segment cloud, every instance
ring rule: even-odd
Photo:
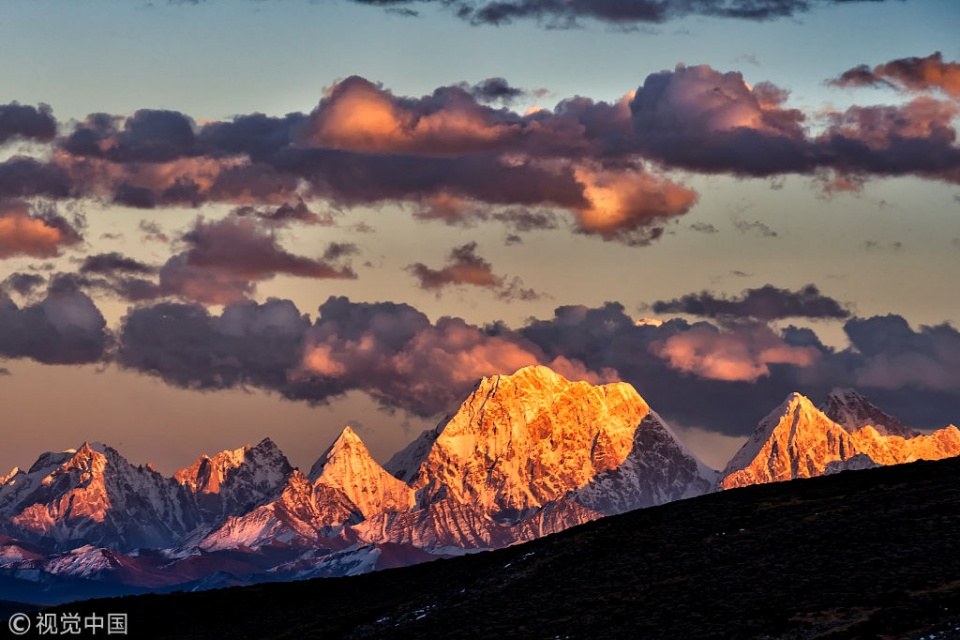
[[[294,204],[284,203],[276,207],[265,209],[249,205],[236,208],[232,213],[237,216],[253,216],[265,221],[279,225],[286,225],[293,222],[298,222],[311,225],[330,226],[334,225],[334,217],[329,214],[321,215],[310,210],[304,201],[300,199]]]
[[[168,297],[208,304],[227,304],[253,296],[257,283],[281,274],[314,279],[353,279],[357,275],[343,259],[357,253],[359,249],[351,243],[330,243],[320,258],[311,258],[293,254],[282,247],[274,229],[256,217],[231,215],[219,220],[208,220],[198,216],[190,229],[179,238],[180,251],[168,259],[159,269],[116,253],[100,254],[86,257],[80,268],[80,273],[87,276],[96,275],[102,278],[88,279],[81,285],[109,293],[129,301],[138,302]],[[164,236],[155,225],[141,222],[141,226],[151,237]]]
[[[803,128],[805,117],[799,110],[783,107],[789,93],[768,83],[750,88],[739,72],[721,73],[706,65],[690,66],[678,65],[674,71],[664,71],[648,76],[629,104],[637,149],[642,153],[672,165],[706,173],[733,173],[739,175],[768,176],[786,173],[804,173],[811,170],[815,161],[808,147]]]
[[[477,242],[470,242],[449,251],[447,264],[439,269],[433,269],[422,263],[411,264],[406,268],[418,281],[418,286],[423,290],[436,292],[439,297],[442,290],[448,287],[461,285],[485,288],[495,291],[498,299],[531,301],[538,299],[542,296],[532,289],[523,288],[521,279],[515,277],[508,282],[504,277],[494,274],[492,264],[476,254]]]
[[[816,7],[857,2],[881,2],[885,0],[686,0],[682,2],[668,2],[664,0],[425,0],[436,1],[453,11],[454,15],[475,25],[501,25],[522,19],[534,19],[549,28],[574,27],[584,18],[627,28],[640,24],[659,24],[692,16],[700,16],[757,21],[765,21],[792,17],[808,12]],[[408,17],[420,16],[420,12],[408,7],[414,0],[351,0],[359,4],[380,6],[387,13]],[[206,0],[167,0],[172,3],[184,5],[197,5]]]
[[[313,325],[290,301],[272,300],[262,304],[247,300],[227,304],[219,317],[198,304],[164,302],[132,308],[121,324],[116,358],[120,365],[159,377],[178,387],[209,389],[253,386],[296,400],[319,404],[352,390],[366,392],[387,409],[401,409],[426,417],[450,411],[469,393],[479,376],[510,372],[527,364],[545,364],[572,378],[597,382],[621,379],[631,383],[665,418],[739,437],[751,433],[757,421],[795,390],[820,402],[833,387],[859,387],[881,407],[919,428],[940,427],[955,419],[960,400],[957,359],[960,354],[960,333],[948,325],[913,329],[900,316],[849,319],[844,327],[851,345],[839,351],[826,346],[811,328],[790,326],[778,331],[760,322],[736,322],[718,326],[705,322],[692,324],[676,319],[660,323],[636,323],[617,302],[598,307],[560,306],[551,318],[530,321],[516,330],[499,321],[480,328],[458,318],[444,317],[433,322],[411,305],[386,302],[365,303],[332,297],[321,306]]]
[[[49,105],[41,104],[37,107],[22,105],[15,102],[0,106],[0,145],[18,139],[34,140],[44,142],[52,140],[56,136],[57,124]]]
[[[202,305],[164,302],[155,305],[134,308],[122,319],[118,342],[117,361],[121,366],[158,376],[171,385],[185,388],[220,389],[247,385],[283,392],[287,385],[287,371],[297,363],[301,353],[303,337],[311,322],[288,300],[271,299],[263,303],[241,301],[227,305],[220,316],[211,315]]]
[[[0,199],[7,199],[41,197],[57,199],[64,199],[73,195],[73,184],[69,175],[64,169],[54,164],[41,162],[33,158],[15,156],[0,163]]]
[[[455,248],[448,255],[448,264],[439,270],[430,268],[421,263],[409,265],[407,269],[418,279],[420,289],[437,291],[445,287],[453,285],[468,285],[491,288],[499,286],[502,282],[502,278],[494,275],[492,265],[487,261],[475,253],[477,246],[477,242],[471,242]]]
[[[577,229],[580,233],[599,236],[608,241],[613,240],[636,246],[646,245],[659,238],[664,230],[663,223],[670,218],[684,214],[695,204],[698,198],[696,192],[673,182],[664,177],[658,177],[641,170],[617,170],[601,169],[591,166],[581,166],[574,170],[577,179],[583,186],[587,205],[576,209]]]
[[[141,220],[138,227],[144,234],[143,239],[149,241],[156,241],[165,243],[169,242],[169,237],[163,231],[159,224],[153,221]]]
[[[355,303],[345,298],[331,298],[319,308],[319,316],[312,326],[290,301],[270,300],[262,304],[246,300],[226,305],[220,316],[212,315],[201,305],[166,303],[134,308],[122,321],[116,358],[122,366],[160,377],[176,387],[214,389],[251,385],[307,402],[323,402],[351,390],[363,390],[388,408],[401,408],[419,415],[434,415],[454,409],[481,376],[510,372],[529,364],[545,363],[573,379],[585,379],[596,383],[614,378],[610,371],[593,372],[566,357],[546,358],[536,346],[518,337],[494,337],[458,318],[441,318],[435,323],[410,305],[390,303]]]
[[[552,107],[522,112],[511,110],[509,99],[522,91],[500,78],[442,86],[420,97],[401,96],[368,79],[352,76],[330,86],[312,111],[276,117],[259,114],[238,115],[230,120],[200,123],[177,111],[141,110],[128,117],[94,113],[51,140],[45,160],[15,156],[0,163],[0,199],[78,199],[145,209],[230,203],[236,218],[249,218],[279,227],[295,223],[332,225],[332,216],[315,213],[316,204],[333,208],[398,204],[418,218],[465,226],[488,222],[503,224],[512,233],[557,227],[628,245],[644,246],[658,239],[672,221],[693,209],[699,194],[677,180],[674,170],[755,178],[800,174],[817,178],[828,191],[859,189],[872,176],[911,176],[960,183],[960,159],[955,124],[959,106],[924,94],[900,105],[853,106],[841,112],[817,116],[814,128],[804,112],[789,106],[789,91],[766,81],[749,86],[740,73],[683,65],[647,76],[639,87],[611,103],[572,96]],[[787,9],[784,0],[737,3],[737,11]],[[743,230],[769,235],[775,233],[759,221],[742,223]],[[620,12],[631,3],[600,3],[590,10]],[[733,4],[713,5],[714,12],[735,11]],[[650,4],[663,12],[677,11],[674,5]],[[572,12],[582,4],[556,3]]]
[[[712,223],[698,222],[690,225],[690,229],[701,233],[710,234],[715,234],[720,231]]]
[[[407,305],[388,303],[353,303],[345,298],[330,298],[320,309],[320,317],[308,333],[300,374],[317,384],[362,389],[387,406],[402,408],[419,415],[431,415],[450,410],[465,396],[481,376],[512,372],[521,367],[533,364],[548,364],[573,379],[585,379],[595,382],[611,379],[611,372],[591,372],[578,363],[562,357],[548,359],[532,344],[515,336],[489,335],[458,318],[443,317],[432,324],[422,313]]]
[[[864,357],[864,361],[857,369],[857,382],[860,386],[890,389],[913,387],[946,391],[960,391],[960,333],[948,324],[930,327],[923,326],[915,332],[901,316],[889,315],[863,319],[852,319],[845,324],[844,329],[853,344]]]
[[[760,221],[753,221],[749,222],[736,218],[733,222],[735,229],[741,233],[746,234],[751,232],[760,237],[768,238],[773,237],[778,237],[779,234],[764,223]]]
[[[281,247],[275,233],[260,226],[250,219],[228,217],[217,221],[207,221],[199,216],[192,229],[181,237],[187,248],[184,259],[192,266],[231,273],[253,280],[264,279],[276,274],[284,274],[312,278],[352,278],[356,275],[347,269],[339,269],[323,261],[293,255]]]
[[[510,86],[506,79],[499,77],[493,77],[484,80],[469,88],[469,92],[476,98],[483,101],[492,102],[499,101],[505,104],[509,104],[517,99],[528,95],[525,90]]]
[[[37,274],[29,273],[13,273],[0,282],[0,295],[4,292],[13,292],[23,296],[28,296],[33,293],[36,289],[46,282],[45,278]]]
[[[770,376],[770,364],[786,364],[804,367],[811,365],[820,355],[820,351],[812,347],[799,347],[790,345],[764,325],[737,326],[724,330],[701,326],[650,344],[650,351],[667,362],[671,368],[684,373],[691,373],[710,380],[753,382],[763,376]]]
[[[888,86],[903,92],[919,92],[937,90],[955,98],[960,97],[960,62],[944,62],[941,52],[937,52],[925,57],[910,57],[898,59],[872,67],[862,65],[849,69],[833,80],[829,81],[830,85],[845,87],[880,86]]]
[[[195,125],[192,119],[177,111],[140,109],[128,118],[120,118],[102,113],[92,114],[72,131],[59,145],[72,156],[107,159],[115,163],[159,163],[202,154],[196,143]]]
[[[657,301],[652,304],[652,309],[656,314],[679,313],[715,318],[750,318],[767,321],[793,317],[842,319],[850,317],[851,313],[847,307],[831,297],[823,295],[815,285],[810,284],[796,291],[778,288],[771,285],[746,290],[738,297],[724,297],[705,291],[695,294],[688,294],[676,299],[665,301]]]
[[[887,243],[883,243],[873,240],[868,240],[861,243],[860,248],[867,252],[871,252],[876,251],[883,250],[900,251],[903,247],[903,243],[900,241],[896,241]]]
[[[79,269],[80,274],[98,274],[102,275],[121,274],[151,275],[157,272],[155,268],[135,259],[124,256],[116,252],[86,255]]]
[[[62,248],[80,243],[83,238],[75,226],[58,214],[52,206],[33,206],[22,200],[0,201],[0,260],[16,256],[26,256],[38,258],[47,258],[59,255]]]
[[[44,300],[20,308],[0,292],[0,358],[27,358],[46,364],[78,364],[96,362],[103,358],[109,342],[105,319],[89,297],[77,290],[68,279],[52,281]]]
[[[586,0],[563,1],[559,0],[497,0],[486,2],[471,0],[458,0],[450,3],[457,16],[476,24],[500,25],[522,19],[533,19],[551,26],[575,26],[582,18],[616,25],[659,24],[693,15],[759,21],[786,18],[807,12],[815,5],[808,0],[738,0],[734,2],[711,0],[692,0],[681,3],[656,0],[610,0],[606,1]],[[839,3],[845,0],[827,0],[815,4],[829,5]]]
[[[519,118],[508,112],[495,110],[477,103],[476,96],[487,98],[483,91],[496,91],[495,80],[483,88],[444,87],[436,90],[433,95],[417,99],[398,99],[389,92],[361,77],[352,76],[331,87],[302,132],[305,144],[319,147],[370,152],[412,152],[441,155],[483,150],[500,146],[506,138],[518,135]],[[500,91],[508,91],[509,87],[499,86]]]

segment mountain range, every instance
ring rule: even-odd
[[[200,459],[168,478],[148,466],[134,466],[108,445],[86,442],[77,450],[43,453],[31,467],[0,476],[0,599],[61,602],[97,595],[201,589],[269,581],[350,575],[513,545],[607,516],[728,489],[922,460],[933,460],[960,455],[960,431],[952,425],[926,435],[913,431],[852,390],[834,390],[820,410],[806,397],[794,393],[768,415],[722,471],[712,470],[695,457],[633,387],[623,382],[600,385],[568,381],[548,368],[537,366],[481,380],[457,410],[381,466],[353,430],[347,427],[306,474],[293,467],[272,440]]]

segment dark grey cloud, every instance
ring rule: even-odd
[[[61,143],[61,147],[72,155],[80,157],[103,158],[120,163],[151,162],[163,162],[203,153],[196,144],[195,123],[181,112],[172,111],[141,109],[128,118],[120,118],[102,113],[92,114],[72,131]]]
[[[336,261],[346,257],[361,254],[360,248],[354,243],[331,242],[324,251],[323,255],[323,259],[327,261]]]
[[[768,238],[773,237],[778,237],[778,233],[761,221],[746,221],[737,219],[732,222],[736,230],[743,234],[752,233],[760,237]]]
[[[897,241],[887,243],[883,243],[879,241],[868,240],[863,242],[859,247],[865,251],[870,252],[883,250],[898,251],[903,248],[903,242]]]
[[[766,321],[788,318],[841,319],[849,318],[852,314],[847,306],[828,296],[822,294],[815,285],[811,284],[795,291],[778,288],[771,285],[744,290],[738,297],[719,296],[708,291],[685,295],[677,299],[656,301],[650,307],[657,314],[678,313],[714,318],[751,318]]]
[[[44,104],[38,106],[22,105],[15,102],[0,106],[0,144],[4,144],[11,140],[22,139],[46,142],[51,140],[55,137],[57,129],[57,123],[49,106]]]
[[[155,296],[170,296],[212,304],[223,304],[249,297],[254,292],[257,282],[270,279],[280,274],[319,279],[355,278],[356,274],[349,266],[337,263],[337,259],[345,255],[343,247],[333,250],[337,258],[313,258],[292,254],[282,247],[274,230],[265,227],[252,218],[230,216],[217,221],[209,221],[198,217],[193,227],[181,237],[185,250],[170,258],[159,270],[159,286],[154,290]],[[152,290],[139,282],[128,282],[126,288],[134,297],[146,295]]]
[[[575,26],[582,18],[620,26],[643,24],[659,24],[693,15],[759,21],[787,18],[805,13],[818,6],[827,6],[852,0],[688,0],[684,2],[670,2],[661,0],[510,0],[457,0],[446,3],[452,6],[457,16],[474,24],[500,25],[523,19],[533,19],[552,27]],[[354,0],[363,3],[372,3],[368,0]]]
[[[493,102],[498,101],[508,104],[519,98],[523,97],[528,94],[525,90],[511,86],[503,77],[494,77],[483,80],[470,88],[470,93],[479,100]]]
[[[708,234],[715,234],[720,231],[711,223],[699,222],[690,225],[691,229],[698,232]]]
[[[22,296],[27,296],[31,294],[47,281],[45,277],[32,273],[13,273],[5,278],[0,285],[0,291],[14,292]]]
[[[0,291],[0,358],[26,358],[47,364],[81,364],[101,361],[104,357],[110,339],[103,316],[89,297],[77,290],[69,280],[55,280],[51,284],[46,296],[37,303],[19,307]]]
[[[128,257],[116,252],[86,255],[79,269],[80,274],[92,274],[107,275],[118,274],[151,275],[157,272],[156,268],[135,259]]]
[[[33,158],[16,156],[0,163],[0,199],[43,197],[58,199],[64,199],[73,195],[73,183],[68,173],[61,167],[56,165],[39,161]]]
[[[301,356],[304,333],[310,325],[309,320],[291,301],[271,299],[264,303],[242,301],[227,305],[220,316],[213,316],[201,305],[166,302],[132,309],[122,321],[118,341],[117,361],[121,366],[157,376],[173,386],[201,389],[221,389],[247,385],[283,393],[288,387],[287,372],[296,366]]]
[[[295,222],[313,225],[330,226],[335,223],[333,216],[329,214],[322,215],[312,211],[301,198],[295,204],[284,203],[277,207],[264,208],[247,205],[234,209],[232,213],[238,216],[253,216],[265,221],[279,225],[284,225]]]
[[[156,241],[165,243],[169,242],[169,237],[162,229],[159,224],[153,221],[141,220],[138,226],[139,230],[144,233],[143,239],[145,240]]]

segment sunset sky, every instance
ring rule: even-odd
[[[99,440],[168,474],[199,456],[270,437],[303,469],[350,423],[381,462],[457,406],[479,378],[540,362],[575,380],[631,382],[709,465],[722,465],[762,417],[796,389],[819,404],[833,387],[854,387],[912,426],[932,430],[960,420],[960,40],[960,6],[953,0],[417,0],[86,0],[8,0],[0,13],[4,63],[0,68],[0,472],[31,465],[39,453]]]

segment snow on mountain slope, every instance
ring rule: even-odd
[[[822,410],[826,417],[838,424],[852,434],[868,425],[884,436],[894,435],[906,438],[912,438],[920,433],[903,424],[899,419],[884,412],[867,400],[863,395],[852,389],[834,389],[830,393]]]
[[[803,395],[792,392],[785,401],[761,421],[753,434],[728,464],[722,473],[720,486],[725,489],[756,484],[817,476],[822,475],[828,463],[845,460],[861,452],[850,434],[823,414]]]
[[[833,421],[802,395],[794,393],[782,404],[761,421],[754,433],[728,464],[722,475],[720,487],[727,488],[816,476],[841,470],[868,467],[867,460],[877,465],[900,464],[922,459],[933,460],[960,455],[960,431],[952,425],[928,435],[919,435],[903,426],[900,421],[879,411],[858,394],[848,391],[833,393],[826,406],[833,414],[847,422],[845,426]],[[915,434],[905,438],[899,435],[885,435],[892,431]]]
[[[176,483],[147,468],[133,466],[115,450],[105,445],[85,443],[79,450],[44,454],[30,470],[0,487],[0,515],[3,519],[2,527],[15,537],[52,543],[59,549],[67,549],[86,544],[125,550],[143,546],[161,547],[171,544],[196,524],[196,515],[186,494]]]
[[[224,524],[212,532],[199,543],[199,547],[208,551],[212,550],[240,548],[256,549],[268,544],[307,546],[323,543],[329,544],[327,538],[336,537],[343,525],[357,523],[362,517],[358,508],[338,489],[314,483],[296,469],[288,478],[279,497],[275,500],[255,508],[246,514],[228,517]]]
[[[384,543],[391,542],[427,550],[433,553],[462,553],[468,549],[491,549],[510,545],[517,540],[510,526],[493,521],[478,507],[449,498],[436,500],[424,508],[415,511],[384,513],[360,523],[351,528],[362,540],[369,543]]]
[[[445,424],[450,420],[451,416],[448,416],[433,429],[425,430],[406,447],[395,454],[384,464],[384,469],[396,478],[405,482],[411,482],[416,476],[422,464],[430,453]]]
[[[634,433],[634,446],[620,466],[599,474],[591,481],[574,492],[572,499],[591,510],[607,515],[611,515],[704,494],[715,489],[719,473],[709,468],[697,459],[676,437],[659,415],[652,411],[641,420]]]
[[[824,470],[824,475],[830,475],[847,471],[853,471],[874,468],[884,466],[872,460],[866,453],[860,453],[842,461],[833,461],[828,463]]]
[[[511,524],[590,482],[597,474],[620,467],[632,449],[635,429],[650,409],[633,387],[622,382],[595,387],[585,382],[570,382],[544,366],[525,367],[510,376],[485,377],[442,429],[413,483],[421,507],[448,498],[462,504],[469,504],[498,521]]]
[[[193,495],[203,520],[206,524],[218,524],[228,516],[241,515],[262,504],[277,497],[293,469],[282,452],[268,437],[258,444],[221,452],[212,457],[203,454],[194,464],[175,473],[173,478]]]
[[[884,436],[872,426],[864,426],[852,436],[859,448],[881,465],[899,464],[921,460],[936,460],[960,455],[960,430],[951,425],[927,435],[918,435],[908,438],[892,435]]]
[[[317,483],[339,490],[356,506],[365,519],[383,512],[410,510],[414,503],[414,491],[406,484],[389,473],[374,460],[360,438],[348,426],[312,467],[309,478]]]

